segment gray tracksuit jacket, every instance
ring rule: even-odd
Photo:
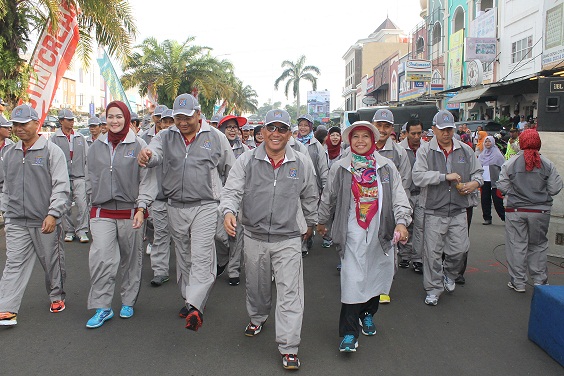
[[[347,233],[352,191],[352,175],[350,171],[352,156],[350,152],[335,162],[329,172],[328,183],[322,194],[319,210],[319,224],[326,224],[335,213],[332,226],[331,235],[334,243],[339,244],[343,250],[347,239]],[[402,184],[402,178],[392,161],[375,152],[374,156],[378,167],[377,172],[380,178],[379,192],[382,196],[382,205],[378,237],[384,250],[389,249],[393,237],[396,224],[403,224],[407,227],[411,222],[411,215],[412,211],[409,201]]]
[[[413,169],[414,163],[415,165],[416,155],[413,151],[409,146],[407,138],[406,138],[400,142],[399,145],[405,149],[410,163],[411,169]],[[411,195],[417,195],[420,193],[420,189],[412,180],[409,189]],[[421,138],[421,143],[420,147],[425,144],[428,143],[422,139]]]
[[[308,226],[314,226],[317,222],[317,205],[319,197],[318,188],[315,177],[313,164],[310,157],[295,151],[287,143],[285,159],[280,168],[274,169],[269,160],[263,143],[259,147],[241,155],[236,162],[221,193],[221,199],[218,211],[224,215],[228,212],[238,213],[241,208],[242,214],[242,223],[246,235],[258,240],[268,242],[276,242],[298,237],[305,233]]]
[[[319,142],[314,136],[310,141],[308,145],[303,145],[306,146],[310,157],[313,163],[315,170],[316,179],[319,192],[321,192],[325,185],[327,180],[328,169],[328,165],[324,147]],[[301,143],[298,140],[297,143]]]
[[[173,126],[159,132],[152,140],[148,147],[153,154],[147,166],[152,167],[163,164],[162,186],[163,192],[171,206],[180,207],[186,207],[186,205],[200,205],[201,203],[219,201],[222,185],[235,161],[231,146],[223,133],[212,127],[207,122],[202,121],[201,127],[194,140],[190,145],[186,146],[184,139],[177,127]]]
[[[545,157],[541,155],[541,168],[535,168],[531,171],[526,171],[525,166],[524,151],[520,152],[503,164],[496,186],[506,197],[505,207],[510,208],[523,208],[541,210],[550,210],[553,201],[552,197],[559,193],[563,186],[562,180],[553,163]]]
[[[157,165],[159,166],[154,167],[157,179],[158,189],[158,193],[155,200],[163,201],[167,199],[163,192],[162,186],[163,176],[163,168],[162,164]],[[155,125],[143,132],[137,136],[145,141],[148,146],[155,135]]]
[[[379,154],[391,160],[394,164],[399,172],[402,179],[402,184],[407,193],[409,194],[412,183],[412,167],[406,151],[403,147],[399,145],[390,138],[388,138],[384,146],[381,150],[378,150]]]
[[[14,142],[10,139],[6,138],[4,142],[5,142],[4,146],[0,151],[0,200],[3,188],[4,180],[3,161],[3,157],[7,150],[14,145]]]
[[[153,202],[157,194],[157,183],[154,169],[141,168],[137,162],[138,153],[146,146],[144,141],[136,136],[130,129],[125,139],[114,149],[108,141],[108,134],[102,135],[93,143],[89,150],[88,157],[88,181],[91,188],[91,197],[92,207],[96,207],[111,210],[125,210],[137,207],[146,208]]]
[[[88,144],[85,137],[79,133],[72,134],[71,138],[73,153],[72,159],[70,155],[71,145],[67,138],[60,128],[51,136],[50,141],[61,148],[65,156],[67,163],[67,167],[70,179],[79,178],[85,178],[87,174],[87,164]]]
[[[146,143],[148,146],[155,135],[155,128],[154,124],[153,126],[145,131],[138,135],[138,137],[142,138]]]
[[[59,147],[40,136],[33,146],[28,149],[24,154],[21,141],[8,149],[3,156],[3,166],[4,174],[7,178],[4,183],[2,199],[0,206],[7,224],[15,224],[30,227],[41,227],[46,215],[53,215],[59,224],[61,216],[67,211],[67,203],[70,192],[70,183],[64,153]]]
[[[444,217],[450,217],[458,215],[467,208],[474,205],[474,195],[460,195],[454,184],[446,180],[446,175],[450,173],[459,173],[462,182],[478,181],[479,185],[483,185],[483,169],[471,148],[462,142],[453,139],[453,149],[447,160],[434,137],[430,142],[422,145],[417,152],[417,157],[413,169],[413,182],[421,188],[420,199],[421,206],[425,208],[426,213]]]

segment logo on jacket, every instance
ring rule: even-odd
[[[135,150],[133,149],[129,149],[131,150],[127,150],[125,154],[125,157],[130,158],[135,158]]]
[[[466,159],[465,156],[459,156],[458,161],[458,163],[466,163]]]
[[[382,183],[389,183],[390,181],[390,176],[388,172],[386,171],[382,171],[380,175],[380,179]]]
[[[32,164],[35,165],[43,166],[43,156],[36,156],[33,161]]]
[[[203,142],[201,147],[208,150],[211,150],[211,142],[210,140],[206,140]]]
[[[83,145],[83,143],[81,139],[80,138],[77,142],[78,145],[81,146]]]
[[[296,168],[290,168],[289,170],[288,177],[292,179],[297,179],[298,177],[298,173]]]

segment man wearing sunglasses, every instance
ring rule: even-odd
[[[297,355],[300,342],[304,303],[303,270],[301,251],[301,240],[311,237],[317,218],[318,189],[313,164],[309,156],[294,151],[287,142],[292,136],[290,129],[290,116],[286,111],[277,109],[267,112],[264,129],[260,130],[265,140],[259,147],[241,155],[233,166],[222,192],[219,209],[224,218],[224,226],[228,235],[235,236],[238,227],[244,226],[244,242],[247,310],[251,320],[245,330],[245,335],[251,337],[259,334],[270,313],[272,297],[272,270],[275,278],[277,297],[275,320],[276,338],[284,369],[298,369],[300,365]],[[243,217],[238,221],[236,215],[240,211]]]

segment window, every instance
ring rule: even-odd
[[[491,9],[494,7],[493,2],[493,0],[482,0],[481,3],[481,10],[485,12],[486,10]]]
[[[432,37],[431,41],[432,49],[432,54],[431,58],[434,59],[438,58],[443,51],[442,44],[442,28],[440,23],[436,22],[432,30]]]
[[[82,83],[84,82],[84,78],[83,77],[84,73],[82,68],[79,68],[78,74],[79,76],[79,82]]]
[[[512,43],[512,54],[511,63],[517,63],[522,60],[527,59],[532,57],[532,35]]]
[[[435,70],[432,75],[432,79],[431,83],[434,84],[442,84],[442,77],[439,71],[437,70]]]
[[[416,54],[420,54],[424,52],[425,43],[424,39],[420,36],[421,37],[418,37],[416,44]]]
[[[84,104],[84,96],[85,95],[81,94],[79,96],[79,106],[83,106]]]
[[[463,29],[464,27],[464,21],[465,15],[464,11],[462,7],[458,7],[455,12],[453,20],[453,33],[458,32],[458,31]]]

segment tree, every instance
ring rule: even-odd
[[[296,108],[300,110],[300,84],[302,80],[309,81],[312,85],[314,92],[317,88],[317,79],[316,74],[319,75],[321,70],[315,66],[309,65],[305,65],[305,57],[303,54],[296,63],[286,60],[282,62],[281,67],[286,68],[282,73],[275,81],[274,86],[277,91],[280,83],[286,81],[284,93],[288,99],[289,88],[292,87],[292,93],[294,98],[296,98]]]
[[[267,112],[273,109],[278,109],[281,107],[282,103],[278,101],[273,103],[272,104],[270,99],[269,98],[269,102],[265,103],[257,109],[256,113],[257,117],[261,120],[264,120],[265,116],[266,116]]]

